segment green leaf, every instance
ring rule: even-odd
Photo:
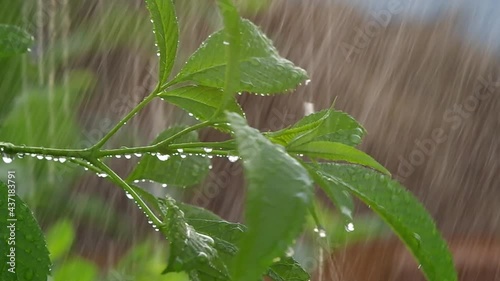
[[[334,204],[342,215],[345,217],[346,221],[352,222],[353,218],[354,204],[352,197],[348,191],[345,187],[320,175],[315,169],[308,166],[305,166],[309,172],[311,177],[314,179],[315,183],[319,185]]]
[[[337,142],[352,146],[360,144],[362,139],[366,133],[365,129],[353,118],[344,112],[332,110],[324,110],[305,117],[289,128],[268,134],[272,141],[288,147],[298,146],[313,141],[326,141]]]
[[[0,254],[0,280],[11,281],[23,280],[46,281],[50,270],[51,264],[47,248],[43,234],[37,222],[28,206],[15,194],[16,182],[15,174],[9,173],[7,184],[0,182],[0,218],[2,227],[0,227]]]
[[[272,264],[267,274],[272,280],[277,281],[306,281],[310,280],[310,276],[300,265],[297,261],[290,257],[283,257],[278,261]]]
[[[178,46],[179,34],[179,29],[175,11],[175,7],[172,0],[146,0],[146,3],[151,16],[151,19],[153,23],[156,40],[158,47],[160,60],[159,75],[159,86],[167,82],[169,76],[175,61]]]
[[[61,267],[56,270],[54,274],[54,281],[65,281],[69,280],[76,281],[92,281],[97,280],[98,275],[99,271],[96,265],[93,263],[81,258],[71,258],[73,259],[64,262]]]
[[[225,121],[225,116],[222,112],[217,116],[214,116],[218,108],[222,107],[224,102],[224,94],[222,90],[215,88],[200,86],[185,86],[187,87],[178,88],[174,90],[165,92],[159,95],[163,99],[181,108],[194,115],[198,119],[202,121],[206,121],[213,117],[215,117],[215,121]],[[243,115],[243,112],[241,108],[234,98],[233,98],[226,107],[226,110]]]
[[[246,228],[243,224],[227,222],[216,215],[205,209],[182,203],[178,203],[179,208],[184,212],[184,216],[187,222],[196,229],[197,232],[210,236],[214,239],[215,242],[214,247],[218,250],[220,254],[235,255],[238,250],[237,246],[235,245],[241,238],[246,229]]]
[[[70,249],[73,243],[75,237],[75,233],[74,228],[71,221],[66,219],[59,221],[52,226],[47,232],[46,237],[48,248],[51,255],[52,260],[55,261],[65,256],[65,255]]]
[[[214,240],[209,236],[197,232],[186,220],[183,213],[172,198],[166,198],[159,201],[165,220],[165,224],[160,226],[160,230],[170,242],[170,251],[168,265],[164,273],[186,271],[192,281],[225,280],[229,280],[227,268],[220,258],[217,251],[214,247]]]
[[[15,55],[22,54],[28,51],[33,42],[33,37],[27,32],[21,28],[16,26],[10,25],[0,24],[0,57],[6,57]]]
[[[233,263],[232,272],[233,280],[246,281],[253,281],[259,278],[276,257],[280,257],[295,237],[299,234],[304,223],[307,212],[312,203],[313,196],[312,189],[313,183],[304,167],[293,158],[287,154],[283,147],[272,143],[258,131],[248,126],[244,118],[234,113],[227,113],[228,119],[235,133],[239,154],[243,160],[243,164],[248,187],[245,218],[248,229],[239,243],[239,251]]]
[[[170,155],[178,152],[169,150],[167,145],[162,151],[160,155],[155,156],[147,154],[143,156],[141,160],[136,167],[127,178],[127,182],[144,179],[166,184],[177,186],[191,186],[203,181],[209,171],[209,167],[210,163],[209,159],[196,155]],[[172,127],[161,133],[152,144],[155,144],[170,137],[184,129],[184,127]],[[173,143],[185,143],[198,141],[197,132],[190,132],[175,140]],[[166,161],[161,161],[161,159]]]
[[[327,163],[323,163],[310,166],[316,168],[323,177],[342,185],[358,197],[386,221],[407,246],[420,264],[423,271],[429,281],[456,281],[457,278],[452,259],[446,244],[440,235],[429,214],[413,195],[397,182],[386,176],[369,169],[354,165]]]
[[[287,150],[292,153],[303,154],[313,158],[321,158],[334,161],[344,161],[373,168],[383,173],[390,175],[390,172],[369,155],[353,147],[339,143],[323,141],[316,141]]]
[[[241,75],[241,79],[236,91],[245,91],[255,93],[278,93],[293,89],[301,82],[308,78],[304,70],[293,65],[293,63],[279,56],[277,51],[270,40],[261,32],[259,28],[249,21],[242,18],[240,24],[241,39],[239,57],[239,68]],[[198,84],[218,88],[224,88],[227,59],[224,52],[220,51],[225,49],[227,43],[224,29],[211,35],[189,59],[185,66],[174,80],[175,82],[192,81]]]

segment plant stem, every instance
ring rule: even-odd
[[[144,211],[147,216],[156,226],[160,227],[163,223],[154,213],[138,194],[136,193],[134,189],[130,187],[128,183],[127,183],[110,168],[105,164],[99,160],[92,160],[91,163],[96,167],[102,171],[102,172],[107,174],[110,180],[122,188],[126,192],[131,195],[140,208]]]
[[[134,108],[123,118],[119,122],[116,126],[109,131],[104,137],[93,146],[91,148],[92,151],[96,151],[103,147],[109,139],[122,127],[131,119],[143,108],[148,104],[156,97],[159,90],[159,88],[157,88],[148,96],[143,100]]]
[[[18,153],[29,154],[46,155],[60,157],[68,157],[68,158],[72,157],[85,159],[89,158],[90,154],[91,153],[89,149],[68,149],[46,148],[42,147],[20,146],[6,143],[2,143],[0,146],[0,151],[4,152],[4,153],[12,155]]]

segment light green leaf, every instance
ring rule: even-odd
[[[161,85],[167,82],[169,76],[175,61],[178,46],[179,34],[179,29],[175,11],[175,7],[172,0],[146,0],[146,3],[151,16],[151,19],[153,23],[156,40],[158,47],[160,60],[159,75],[159,84]]]
[[[145,179],[154,181],[160,183],[178,186],[191,186],[200,182],[205,178],[209,171],[210,160],[198,155],[170,155],[173,154],[178,154],[178,151],[169,150],[167,145],[160,155],[153,156],[148,154],[144,155],[139,163],[127,178],[128,182]],[[170,137],[184,129],[183,127],[172,127],[159,135],[152,144],[155,144]],[[174,143],[185,143],[198,141],[197,132],[190,132],[175,140]]]
[[[215,117],[213,121],[225,121],[225,116],[222,112],[218,116],[214,116],[218,108],[222,107],[224,102],[224,94],[222,90],[215,88],[200,86],[187,86],[161,93],[159,96],[166,101],[175,105],[194,115],[198,119],[202,121],[206,121],[213,117]],[[232,98],[229,104],[226,106],[226,110],[243,115],[242,109],[241,108],[234,98]]]
[[[313,183],[304,167],[293,158],[287,154],[283,147],[272,143],[258,131],[248,126],[244,118],[234,113],[227,113],[228,119],[235,133],[239,154],[243,161],[246,179],[248,183],[248,188],[245,216],[248,229],[239,243],[239,251],[234,260],[232,270],[233,280],[246,281],[253,281],[258,279],[272,263],[274,258],[282,256],[290,243],[300,233],[313,198],[312,187]]]
[[[19,180],[9,174],[7,184],[0,182],[0,219],[1,223],[0,232],[0,280],[11,281],[31,280],[36,281],[46,281],[51,265],[47,248],[43,234],[37,222],[28,206],[15,194],[15,182]]]
[[[170,242],[170,249],[168,265],[164,273],[186,271],[192,281],[229,280],[227,268],[220,258],[217,251],[214,247],[214,240],[209,236],[197,232],[186,220],[183,213],[172,198],[166,198],[159,201],[164,217],[164,225],[160,226],[160,230]]]
[[[456,281],[457,278],[452,259],[446,244],[436,228],[431,217],[415,197],[397,182],[386,176],[369,169],[354,165],[327,163],[322,163],[317,165],[311,165],[312,168],[316,168],[323,177],[342,185],[368,205],[388,223],[397,235],[401,238],[420,264],[422,270],[429,281]]]
[[[46,235],[47,245],[53,261],[57,260],[63,257],[70,249],[73,243],[75,237],[75,233],[71,220],[65,219],[57,222],[49,229]]]
[[[98,275],[99,271],[96,265],[91,262],[81,258],[73,258],[70,260],[68,260],[63,263],[62,266],[55,270],[54,277],[54,281],[65,281],[69,280],[76,281],[92,281],[97,280]]]
[[[360,144],[362,139],[366,133],[365,129],[353,118],[344,112],[332,110],[325,110],[308,115],[289,128],[268,134],[272,141],[288,147],[298,146],[313,141],[326,141],[337,142],[352,146]]]
[[[248,20],[242,19],[240,25],[241,39],[239,57],[239,69],[241,73],[241,81],[235,91],[245,91],[255,93],[278,93],[293,89],[301,82],[308,78],[304,70],[293,65],[293,63],[279,56],[277,51],[270,40],[260,31],[260,29]],[[192,81],[198,84],[218,88],[224,88],[227,59],[224,52],[220,51],[225,49],[227,43],[224,29],[211,35],[191,57],[175,79],[176,82],[188,81]]]
[[[33,44],[33,38],[31,35],[21,28],[13,25],[0,24],[0,57],[4,57],[22,54],[28,51],[29,47]]]
[[[320,158],[335,161],[344,161],[373,168],[383,173],[390,175],[390,172],[369,155],[353,147],[344,144],[325,141],[316,141],[287,150],[291,153],[303,154],[313,158]]]
[[[279,261],[273,263],[269,270],[267,275],[274,281],[306,281],[310,280],[310,276],[300,265],[300,264],[291,257],[282,257]]]

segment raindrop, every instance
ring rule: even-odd
[[[135,153],[133,154],[137,157],[141,157],[143,155],[140,153]]]
[[[50,161],[51,160],[53,159],[52,156],[45,156],[45,159]]]
[[[188,155],[182,154],[179,156],[183,159],[185,159],[187,156]]]
[[[287,257],[292,257],[294,254],[294,249],[292,247],[288,247],[288,248],[285,254],[286,254]]]
[[[319,237],[324,238],[326,237],[326,231],[321,227],[315,227],[314,230],[314,232],[318,233]]]
[[[31,52],[32,51],[31,48],[27,48],[27,52]]]
[[[229,161],[234,163],[235,162],[239,160],[239,157],[237,156],[230,156],[232,155],[228,156],[228,159]]]
[[[158,52],[157,54],[158,58],[160,56],[160,52]]]
[[[189,113],[187,114],[191,117],[195,116],[191,113]]]
[[[209,167],[210,171],[213,167],[213,165],[209,165],[208,169]]]
[[[180,148],[176,150],[180,153],[183,153],[184,151],[184,150]]]
[[[41,160],[45,157],[42,155],[38,155],[35,157],[39,160]]]
[[[141,181],[139,180],[134,180],[133,182],[135,183],[139,183]]]
[[[420,263],[417,268],[420,270],[422,266]]]
[[[115,155],[115,158],[120,159],[121,157],[121,155]]]
[[[166,184],[162,184],[162,187],[166,188],[168,185]]]
[[[125,157],[123,158],[127,159],[131,159],[132,156],[128,154],[127,154],[123,156]]]
[[[204,252],[200,252],[198,255],[199,258],[204,259],[208,259],[208,255]]]
[[[107,176],[107,174],[103,173],[97,173],[97,176],[101,178],[106,178]]]
[[[277,257],[273,259],[273,263],[274,261],[275,263],[280,261],[282,259],[279,257]]]
[[[64,157],[60,157],[59,160],[60,163],[64,163],[68,160]]]
[[[306,87],[311,81],[311,79],[307,79],[305,82]]]
[[[349,223],[345,226],[345,230],[348,232],[350,232],[354,231],[354,225],[353,223]]]
[[[126,193],[126,197],[130,199],[133,199],[132,195],[127,192]]]
[[[17,156],[18,158],[22,159],[24,156],[24,154],[22,153],[18,153]]]
[[[223,41],[223,44],[226,45],[230,45],[230,43],[226,41]]]
[[[157,157],[160,161],[165,161],[169,159],[170,157],[170,155],[166,154],[167,155],[163,155],[159,153],[158,152]]]
[[[8,154],[3,154],[2,159],[5,162],[3,163],[9,164],[13,162],[13,158],[7,155]]]
[[[203,149],[205,152],[209,153],[213,151],[213,148],[207,148],[207,147]]]
[[[86,171],[90,170],[86,167],[84,167],[84,170]]]
[[[213,155],[208,155],[207,157],[210,159],[214,158],[213,157]]]

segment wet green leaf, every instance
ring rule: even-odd
[[[390,172],[369,155],[353,147],[339,143],[323,141],[316,141],[287,150],[292,153],[303,154],[313,158],[320,158],[335,161],[344,161],[373,168],[383,173],[390,175]]]
[[[233,90],[241,92],[244,91],[255,93],[277,93],[292,89],[307,78],[306,72],[302,69],[295,66],[289,61],[280,57],[277,51],[270,40],[261,32],[259,28],[249,21],[242,19],[240,25],[241,36],[239,58],[239,69],[241,74],[239,86]],[[191,57],[175,79],[176,82],[188,81],[192,81],[200,85],[208,86],[218,88],[224,88],[225,84],[225,76],[227,61],[224,50],[228,43],[225,34],[224,29],[211,35]]]
[[[29,47],[33,44],[33,37],[27,32],[21,28],[13,25],[0,24],[0,57],[4,57],[22,54],[28,51]]]
[[[272,263],[274,258],[282,256],[293,239],[300,233],[313,198],[312,187],[313,183],[304,167],[293,158],[287,154],[283,147],[272,143],[258,131],[248,126],[242,117],[234,113],[227,113],[230,124],[235,133],[239,154],[243,161],[246,179],[248,183],[245,216],[248,229],[238,245],[240,250],[234,260],[232,270],[233,279],[243,281],[253,281],[258,279]]]
[[[277,281],[306,281],[310,280],[310,276],[300,265],[297,261],[290,257],[281,257],[280,260],[272,264],[267,274],[272,280]]]
[[[126,181],[130,182],[143,179],[176,186],[191,186],[200,182],[205,178],[209,171],[210,160],[206,158],[198,155],[169,155],[172,154],[178,154],[178,151],[169,151],[167,150],[158,155],[153,156],[148,154],[144,155],[138,164],[128,177]],[[172,127],[159,135],[152,144],[155,144],[166,139],[181,131],[185,127]],[[198,141],[197,132],[190,132],[175,140],[174,143],[185,143]]]
[[[181,108],[194,115],[198,119],[202,121],[207,121],[214,115],[219,107],[223,106],[224,100],[224,94],[222,90],[215,88],[200,86],[186,86],[170,91],[164,92],[158,96],[169,102]],[[242,109],[241,108],[234,98],[233,98],[226,107],[226,110],[243,115]],[[214,121],[225,121],[225,115],[221,112],[220,116],[215,116]]]
[[[163,213],[164,219],[164,225],[159,228],[169,241],[170,245],[170,249],[168,265],[164,273],[186,271],[192,281],[229,280],[229,275],[226,267],[220,258],[218,252],[214,246],[215,243],[212,237],[197,232],[194,227],[188,223],[183,213],[172,198],[160,199],[159,203]]]
[[[15,183],[18,179],[9,175],[10,181],[6,184],[0,181],[0,238],[0,254],[0,280],[5,281],[22,281],[26,280],[39,281],[46,281],[51,265],[45,239],[39,226],[31,211],[28,207],[15,193]]]
[[[175,11],[175,7],[172,0],[145,0],[154,26],[154,30],[160,58],[159,77],[159,84],[161,85],[167,82],[171,71],[175,61],[178,46],[179,34],[179,29]]]
[[[354,119],[344,112],[333,110],[325,110],[308,115],[289,128],[268,134],[272,141],[288,147],[295,147],[313,141],[326,141],[337,142],[352,146],[360,144],[362,139],[366,133],[365,129]]]
[[[456,281],[457,279],[451,255],[444,240],[439,233],[431,217],[415,197],[396,181],[387,176],[381,174],[369,169],[354,165],[330,163],[321,163],[310,167],[317,168],[319,173],[324,177],[343,186],[359,198],[386,221],[407,246],[419,263],[423,272],[429,281]]]

